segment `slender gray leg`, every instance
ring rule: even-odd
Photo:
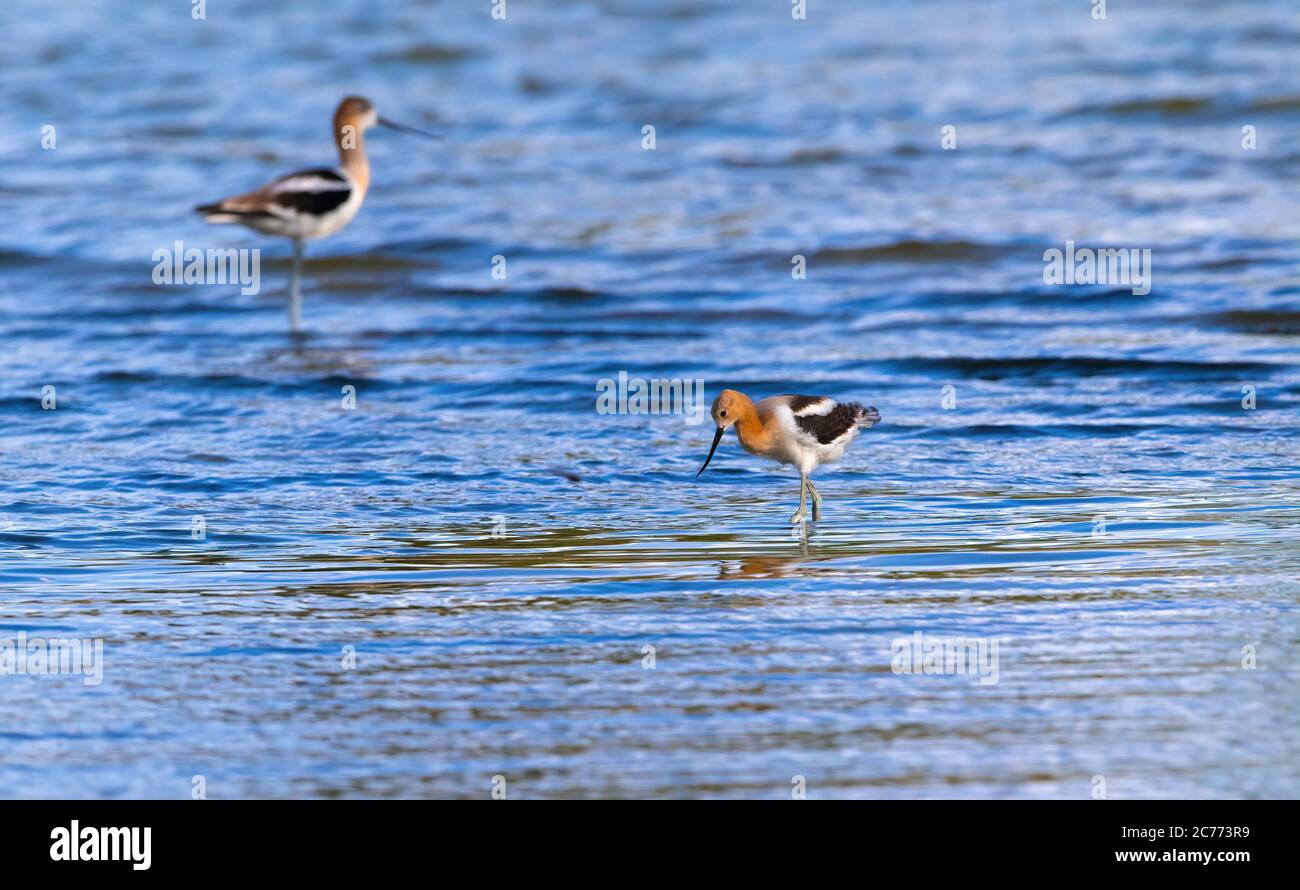
[[[303,250],[303,242],[299,239],[294,239],[293,246],[293,259],[290,288],[289,317],[291,330],[297,332],[300,327],[301,301],[300,283],[301,265]]]
[[[821,498],[819,493],[812,481],[808,478],[807,484],[812,500],[812,515],[814,522],[819,519],[821,511]]]
[[[806,517],[805,508],[808,480],[807,476],[801,474],[800,495],[799,509],[791,517],[791,523],[800,523],[804,521]]]

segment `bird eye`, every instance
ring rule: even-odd
[[[720,413],[720,417],[726,417],[727,415],[727,411],[723,409]]]

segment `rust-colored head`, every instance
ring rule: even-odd
[[[742,393],[729,389],[724,389],[719,394],[712,405],[711,414],[717,426],[724,429],[745,418],[753,409],[753,402]]]
[[[724,388],[716,398],[711,409],[711,415],[717,427],[709,453],[704,464],[697,473],[697,478],[709,465],[719,443],[728,428],[738,422],[748,419],[755,411],[752,401],[741,392]]]
[[[350,134],[357,135],[374,126],[380,121],[374,106],[370,101],[362,97],[350,96],[341,101],[334,115],[334,127],[336,135],[339,139],[344,139]],[[344,127],[350,127],[351,131],[346,131]]]

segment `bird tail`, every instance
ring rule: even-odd
[[[199,205],[194,208],[195,212],[203,214],[207,223],[239,223],[243,217],[248,216],[246,212],[230,208],[224,200],[208,204]]]
[[[853,406],[857,408],[856,425],[861,428],[869,428],[873,426],[881,420],[880,412],[874,407],[864,407],[860,405]]]

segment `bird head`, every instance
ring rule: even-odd
[[[706,469],[727,429],[738,421],[747,407],[751,406],[749,399],[741,393],[727,389],[721,392],[714,401],[711,410],[711,415],[716,425],[716,432],[708,455],[704,464],[697,473],[697,478]]]
[[[433,134],[398,123],[379,115],[373,103],[362,97],[350,96],[341,101],[335,114],[335,131],[342,137],[345,127],[352,127],[355,133],[363,132],[377,125],[403,132],[411,133],[433,139],[440,138]]]

